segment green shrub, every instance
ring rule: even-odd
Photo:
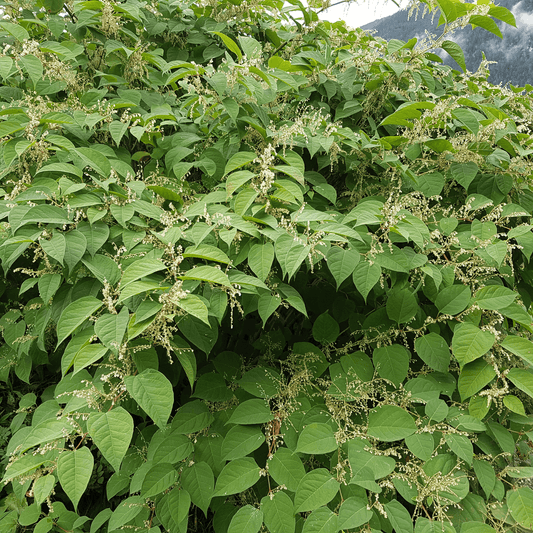
[[[509,11],[481,0],[478,6],[450,0],[426,0],[426,5],[439,10],[446,32],[434,43],[383,41],[339,23],[322,22],[297,0],[181,2],[15,0],[2,3],[0,75],[0,255],[2,274],[0,373],[2,384],[3,513],[0,531],[136,531],[272,533],[357,531],[395,533],[525,531],[533,529],[530,451],[533,427],[532,214],[532,88],[490,86],[485,62],[476,73],[461,73],[436,63],[429,46],[443,48],[464,66],[461,49],[446,38],[447,32],[468,22],[495,32],[494,18],[515,24]]]

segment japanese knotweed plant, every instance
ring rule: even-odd
[[[469,24],[499,33],[495,20],[515,25],[511,12],[488,1],[430,0],[420,2],[439,17],[445,31],[430,44],[384,40],[317,18],[322,2],[309,9],[296,0],[180,2],[26,0],[0,3],[0,334],[2,509],[0,531],[75,532],[121,531],[246,533],[269,532],[467,533],[522,532],[533,530],[533,410],[533,266],[532,87],[497,87],[487,83],[487,61],[474,73],[467,73],[461,48],[448,39],[449,32]],[[429,45],[443,49],[455,58],[463,73],[442,65]]]

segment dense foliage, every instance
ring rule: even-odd
[[[359,531],[397,533],[525,531],[533,528],[530,450],[533,437],[533,325],[531,313],[533,270],[532,101],[523,90],[490,86],[484,64],[470,77],[434,62],[439,58],[411,41],[382,41],[338,23],[319,22],[315,12],[298,1],[194,1],[16,0],[2,2],[0,76],[0,174],[1,344],[3,498],[0,531],[71,532],[113,531],[271,533]],[[454,0],[425,0],[448,29],[470,23],[493,31],[495,18],[514,25],[512,14],[483,0],[477,6]],[[460,49],[444,38],[438,43],[464,66]]]

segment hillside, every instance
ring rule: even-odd
[[[511,82],[514,86],[523,86],[527,83],[533,84],[533,9],[530,0],[500,0],[499,4],[511,10],[516,18],[516,28],[497,22],[504,39],[501,39],[480,28],[468,29],[458,32],[450,39],[457,42],[463,49],[468,70],[476,72],[484,52],[488,60],[498,62],[490,66],[491,75],[488,80],[495,84]],[[438,16],[432,21],[431,15],[427,15],[423,18],[419,14],[418,21],[413,15],[408,21],[408,10],[403,10],[393,15],[378,20],[362,27],[366,30],[376,30],[376,35],[388,40],[394,38],[406,41],[414,36],[420,39],[424,37],[426,30],[435,35],[440,35],[443,27],[437,28]],[[437,53],[453,68],[459,68],[454,60],[440,49]]]

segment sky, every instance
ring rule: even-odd
[[[349,27],[360,27],[373,21],[393,14],[398,11],[398,7],[390,0],[358,0],[350,4],[343,3],[332,7],[320,14],[320,18],[328,20],[332,22],[340,20],[344,20]],[[333,5],[337,0],[332,0]]]

